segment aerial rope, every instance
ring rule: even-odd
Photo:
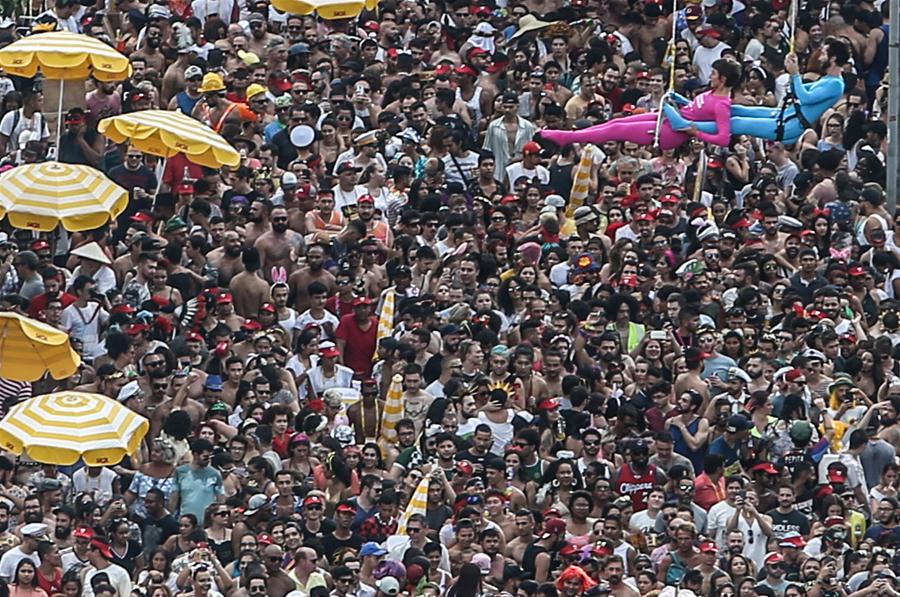
[[[658,110],[656,124],[654,134],[654,147],[659,149],[660,141],[660,134],[663,122],[663,104],[671,97],[675,90],[675,69],[677,25],[677,0],[673,0],[671,17],[672,21],[672,33],[663,62],[668,61],[669,74],[668,81],[668,88],[661,98]]]

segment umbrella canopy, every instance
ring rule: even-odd
[[[39,380],[47,373],[55,379],[64,379],[74,374],[82,362],[77,352],[70,346],[68,334],[43,323],[12,312],[0,312],[0,377],[16,381],[31,382]]]
[[[355,18],[359,16],[363,9],[373,10],[378,6],[379,0],[273,0],[272,5],[281,11],[293,14],[306,15],[316,12],[320,17],[326,20],[333,20]]]
[[[95,229],[120,215],[127,206],[129,198],[127,191],[113,182],[99,171],[87,166],[52,162],[18,166],[0,175],[0,217],[7,216],[13,227],[52,231],[61,223],[67,231],[80,231]]]
[[[0,446],[17,454],[25,452],[37,462],[61,465],[71,465],[82,459],[89,466],[105,466],[119,463],[125,456],[136,452],[149,428],[149,421],[116,401],[103,395],[77,392],[61,392],[36,397],[16,405],[0,423]]]
[[[101,120],[97,129],[118,144],[128,142],[141,151],[167,159],[179,153],[184,153],[191,162],[212,168],[220,168],[224,166],[237,167],[240,163],[240,154],[216,132],[196,120],[176,111],[154,110],[145,110],[136,112],[114,116]]]
[[[28,78],[34,77],[39,70],[50,80],[71,80],[84,79],[91,76],[103,81],[116,81],[128,78],[132,71],[129,59],[108,45],[95,38],[65,31],[60,31],[32,35],[21,39],[0,50],[0,65],[7,73]]]

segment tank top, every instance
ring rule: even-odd
[[[464,99],[459,88],[456,91],[456,98],[461,101],[463,101],[472,112],[474,121],[476,122],[480,120],[483,116],[480,103],[480,98],[483,91],[481,86],[476,85],[473,95],[468,101]]]
[[[535,543],[532,543],[525,548],[522,559],[522,568],[526,573],[528,578],[534,579],[536,571],[536,566],[535,562],[537,555],[548,552],[545,548]]]
[[[195,99],[190,98],[186,92],[183,91],[176,94],[176,101],[179,111],[188,116],[191,116],[196,105],[200,100],[202,96],[199,96]]]
[[[703,471],[703,462],[705,451],[703,448],[696,450],[691,450],[688,445],[680,429],[673,425],[669,430],[674,439],[673,448],[676,453],[688,458],[691,462],[695,471]],[[700,417],[689,424],[687,428],[692,435],[696,434],[699,427]]]
[[[738,530],[741,531],[745,538],[743,553],[746,557],[753,561],[758,568],[763,565],[763,559],[767,551],[767,538],[763,533],[758,521],[755,518],[750,525],[743,515],[738,515]]]
[[[616,492],[623,496],[628,495],[631,499],[634,512],[645,511],[647,507],[646,500],[646,496],[649,491],[656,483],[656,469],[655,465],[648,465],[646,470],[640,475],[635,473],[630,464],[626,464],[621,469],[617,483]]]
[[[889,24],[885,24],[881,26],[883,33],[882,41],[876,47],[876,54],[872,62],[869,67],[866,79],[866,83],[871,87],[877,86],[880,82],[888,66],[889,28]]]

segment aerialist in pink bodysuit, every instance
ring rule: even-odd
[[[696,121],[701,119],[716,122],[717,133],[705,133],[693,127],[684,131],[674,131],[668,121],[664,117],[660,130],[659,142],[662,149],[669,149],[679,146],[693,136],[710,143],[721,146],[728,146],[730,138],[731,98],[732,88],[740,81],[740,68],[733,60],[719,59],[713,63],[710,85],[711,90],[696,97],[689,103],[685,98],[676,95],[675,99],[686,105],[679,112],[689,120]],[[657,119],[657,113],[646,113],[614,119],[608,122],[577,131],[545,130],[540,132],[540,136],[561,146],[573,143],[586,143],[601,144],[608,141],[629,141],[642,145],[654,144]]]

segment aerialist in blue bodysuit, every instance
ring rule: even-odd
[[[746,135],[781,142],[787,145],[795,143],[806,129],[814,125],[824,113],[838,101],[844,92],[844,84],[841,75],[844,66],[850,60],[850,51],[847,43],[835,38],[830,38],[824,43],[826,51],[822,72],[823,77],[817,81],[807,84],[802,83],[795,55],[791,54],[785,60],[785,68],[791,75],[791,85],[797,101],[786,106],[782,112],[782,106],[774,107],[742,106],[732,104],[731,135]],[[710,121],[696,122],[685,119],[675,107],[664,103],[664,113],[675,131],[687,129],[693,124],[700,132],[715,133],[717,128],[715,123]]]

